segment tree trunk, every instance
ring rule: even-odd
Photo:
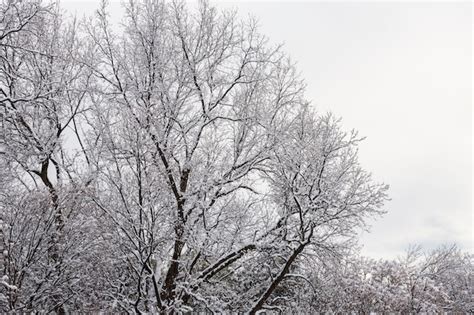
[[[253,315],[262,308],[265,302],[271,295],[284,278],[288,273],[289,269],[298,256],[303,250],[308,243],[306,242],[299,245],[294,251],[288,259],[283,268],[278,275],[270,285],[264,293],[252,308],[249,312],[250,315]]]

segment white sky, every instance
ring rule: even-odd
[[[273,43],[285,43],[285,50],[297,64],[308,86],[306,95],[321,112],[330,110],[342,117],[345,128],[359,130],[360,134],[367,137],[360,149],[360,159],[363,167],[373,172],[375,178],[391,185],[389,193],[392,200],[386,204],[387,215],[372,222],[372,233],[362,235],[363,253],[378,258],[392,258],[399,254],[410,244],[418,243],[429,249],[443,243],[455,242],[464,249],[473,251],[472,175],[472,4],[457,2],[436,3],[432,2],[303,2],[251,1],[231,2],[213,1],[220,8],[236,8],[244,18],[250,14],[260,20],[261,32],[269,37]],[[90,13],[98,2],[62,0],[63,7],[79,14]],[[119,1],[111,1],[112,14],[118,11]]]

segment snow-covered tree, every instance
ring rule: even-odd
[[[352,312],[369,313],[373,312],[382,313],[391,312],[414,313],[426,313],[449,312],[469,313],[472,309],[472,269],[474,265],[471,254],[464,253],[454,246],[442,246],[431,252],[423,252],[419,245],[408,249],[405,256],[395,260],[377,260],[352,255],[344,256],[338,260],[333,260],[328,264],[315,263],[307,275],[313,289],[302,307],[310,309],[314,312],[333,312],[348,313]]]
[[[188,11],[182,3],[167,3],[159,1],[131,2],[125,6],[126,14],[121,32],[112,27],[104,4],[85,28],[90,37],[92,59],[85,55],[83,63],[93,71],[92,110],[88,116],[89,128],[86,151],[96,176],[94,180],[96,192],[92,198],[105,215],[119,232],[111,237],[122,243],[124,276],[132,282],[123,293],[128,309],[137,311],[187,311],[194,307],[215,311],[242,309],[252,313],[272,305],[271,298],[302,256],[337,248],[349,241],[368,215],[379,214],[385,197],[386,186],[373,183],[369,175],[358,166],[356,152],[359,139],[355,133],[347,134],[340,129],[338,120],[330,115],[322,116],[311,110],[304,96],[304,85],[292,64],[279,48],[269,46],[265,37],[259,34],[254,21],[239,21],[234,12],[219,12],[202,1],[195,12]]]
[[[10,0],[0,2],[0,129],[0,156],[3,172],[0,200],[0,218],[2,222],[2,282],[5,286],[3,310],[25,311],[38,310],[64,312],[64,303],[75,297],[79,276],[76,256],[86,247],[78,247],[84,240],[81,235],[88,227],[77,221],[87,219],[87,209],[82,207],[88,201],[80,196],[85,185],[75,171],[75,157],[65,144],[66,133],[76,125],[76,118],[85,108],[85,97],[88,84],[88,71],[86,67],[75,61],[81,50],[75,21],[65,21],[57,5],[31,1]]]
[[[179,1],[168,2],[156,0],[127,1],[120,25],[112,23],[104,1],[93,16],[81,22],[65,18],[57,3],[46,4],[35,0],[2,0],[0,10],[0,310],[4,312],[125,312],[129,313],[244,312],[406,312],[472,311],[472,257],[446,247],[424,257],[413,250],[401,261],[376,261],[351,255],[358,231],[366,228],[366,218],[382,214],[388,186],[374,182],[370,174],[359,166],[357,152],[361,139],[355,131],[345,132],[335,115],[317,113],[304,95],[305,86],[295,67],[279,46],[271,46],[258,29],[255,20],[241,21],[233,11],[220,11],[203,1],[192,11]]]

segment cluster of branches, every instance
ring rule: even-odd
[[[264,309],[291,307],[291,297],[281,295],[290,280],[305,284],[303,264],[314,257],[337,256],[349,248],[368,217],[381,214],[386,195],[387,185],[374,183],[370,175],[359,166],[357,159],[358,134],[341,131],[339,120],[330,114],[321,115],[312,110],[304,96],[304,84],[280,47],[271,47],[257,29],[255,21],[240,21],[234,12],[220,12],[203,1],[191,12],[182,3],[151,0],[127,2],[121,26],[112,24],[104,1],[93,16],[81,22],[65,18],[57,3],[45,4],[38,0],[2,0],[0,7],[0,265],[1,274],[0,311],[26,312],[33,311],[64,313],[74,310],[131,312],[244,311],[254,314]]]

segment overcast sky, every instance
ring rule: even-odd
[[[259,19],[262,32],[274,43],[285,43],[284,49],[296,63],[307,84],[307,97],[321,112],[330,111],[343,118],[343,125],[348,129],[354,128],[367,138],[360,147],[360,161],[365,168],[371,171],[376,179],[389,184],[391,201],[386,204],[387,215],[372,222],[371,233],[361,236],[362,253],[377,258],[392,258],[401,253],[408,245],[417,243],[431,249],[442,243],[456,243],[464,249],[473,251],[472,170],[472,5],[468,2],[435,3],[431,2],[299,2],[253,1],[231,2],[212,2],[222,8],[236,8],[243,17],[251,15]],[[91,12],[97,2],[61,0],[65,8],[80,15]],[[112,14],[118,12],[119,1],[112,1]]]

